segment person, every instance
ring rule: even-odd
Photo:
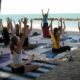
[[[48,20],[49,8],[47,12],[47,13],[44,14],[43,11],[42,9],[43,22],[43,27],[48,27]]]
[[[10,42],[10,37],[7,27],[4,27],[2,31],[3,40],[4,44],[4,46],[8,46],[8,45]]]
[[[2,34],[3,26],[2,19],[0,19],[0,36],[1,34],[0,39],[0,43],[3,43],[3,39]]]
[[[64,37],[65,25],[64,20],[62,23],[62,18],[60,18],[60,25],[58,25],[58,27],[61,33],[60,34],[60,39],[62,40]],[[62,24],[64,24],[64,28],[63,25]]]
[[[49,31],[50,27],[52,30],[52,19],[51,22],[49,26],[45,27],[44,28],[41,21],[41,26],[43,34],[43,37],[47,38],[51,38]]]
[[[3,54],[2,50],[1,52],[0,50],[0,60],[2,58]]]
[[[2,32],[3,26],[2,19],[0,19],[0,34]]]
[[[60,46],[60,32],[59,28],[57,28],[55,27],[53,31],[50,31],[50,33],[52,41],[53,46],[52,49],[53,54],[55,52],[56,53],[60,53],[64,52],[68,50],[70,51],[70,47],[68,46]]]
[[[31,21],[31,27],[29,29],[29,25],[26,23],[28,23],[28,19],[25,17],[23,21],[24,26],[26,26],[26,36],[23,46],[25,49],[29,46],[29,38],[28,37],[32,30],[32,18]]]
[[[80,21],[78,19],[78,28],[80,32]]]
[[[16,25],[14,20],[15,27],[15,31],[17,37],[18,35],[20,38],[21,32],[21,20],[18,20],[19,23],[17,24]]]
[[[12,21],[13,20],[8,17],[6,20],[7,20],[7,27],[9,35],[13,35],[14,33]]]
[[[64,41],[67,37],[67,35],[65,33],[66,26],[65,25],[65,21],[62,21],[62,18],[60,18],[60,23],[61,25],[58,24],[58,27],[60,31],[60,40],[62,45],[64,46]]]
[[[37,65],[26,65],[22,63],[22,58],[21,60],[22,53],[22,49],[24,41],[26,37],[26,35],[28,35],[27,29],[26,25],[24,25],[24,26],[21,39],[18,37],[14,35],[12,36],[10,45],[11,57],[11,64],[10,65],[13,73],[22,73],[30,71],[35,70],[40,66]],[[23,22],[25,23],[25,21]],[[25,20],[26,20],[26,19],[25,18]]]

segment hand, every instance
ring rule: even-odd
[[[30,21],[32,24],[33,20],[33,19],[31,19]]]
[[[63,25],[65,22],[66,21],[63,21]]]
[[[60,18],[60,21],[62,21],[62,18]]]
[[[43,9],[40,10],[43,11]]]
[[[21,18],[21,22],[23,22],[23,18]]]
[[[21,24],[21,20],[19,18],[18,20],[19,24]]]

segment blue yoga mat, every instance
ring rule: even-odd
[[[58,54],[56,53],[48,53],[47,56],[47,58],[53,58]]]
[[[52,50],[48,50],[50,51],[47,51],[41,54],[46,54],[46,57],[49,58],[54,58],[57,54],[58,53],[53,53]]]
[[[40,76],[44,73],[46,73],[52,69],[58,64],[56,63],[51,63],[44,61],[38,60],[32,61],[33,65],[34,63],[38,64],[36,63],[41,64],[43,65],[41,66],[36,70],[31,72],[27,72],[23,74],[22,73],[20,77],[28,79],[32,79],[32,80]],[[10,66],[8,64],[8,66],[1,68],[0,71],[1,71],[9,73],[13,74],[15,73],[12,73]],[[20,78],[16,76],[18,75],[14,76],[13,76],[7,79],[12,80],[10,79],[17,80],[14,78]]]
[[[38,46],[42,46],[47,44],[46,43],[38,43]]]

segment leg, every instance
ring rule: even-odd
[[[63,51],[68,51],[66,50],[70,51],[70,49],[71,51],[70,46],[63,46],[65,47],[61,47]]]
[[[25,66],[25,70],[26,72],[30,72],[34,70],[36,70],[40,67],[37,65],[23,65]]]

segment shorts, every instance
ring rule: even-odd
[[[27,38],[25,38],[23,45],[23,47],[28,47],[29,43],[29,39]]]
[[[11,67],[13,73],[17,73],[20,74],[25,72],[25,67],[23,66],[16,68]]]
[[[43,23],[43,27],[48,27],[48,23]]]

